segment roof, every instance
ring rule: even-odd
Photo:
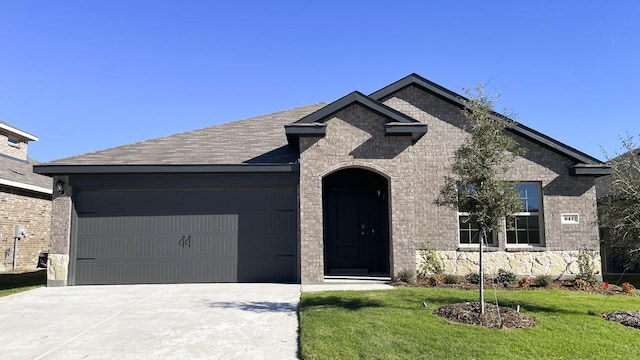
[[[414,142],[427,132],[427,125],[419,122],[407,115],[385,105],[382,101],[408,86],[415,86],[457,106],[464,108],[468,99],[414,73],[367,96],[355,91],[329,104],[321,103],[182,133],[58,160],[33,167],[40,174],[132,172],[159,172],[268,171],[268,165],[277,172],[285,164],[296,164],[299,156],[297,148],[299,136],[324,136],[326,129],[326,120],[339,111],[353,104],[358,104],[385,117],[389,121],[383,125],[386,136],[412,136]],[[600,176],[610,174],[611,168],[597,159],[497,113],[493,115],[509,121],[509,130],[571,160],[568,171],[573,176]]]
[[[415,86],[439,97],[444,100],[453,104],[461,108],[465,108],[465,103],[469,100],[465,97],[424,78],[414,73],[391,84],[369,95],[372,98],[381,101],[402,89],[409,86]],[[513,132],[519,135],[535,142],[551,150],[561,154],[579,163],[598,165],[604,165],[601,161],[597,159],[526,126],[504,116],[496,112],[494,115],[503,118],[508,119],[510,124],[509,129]],[[609,168],[600,166],[600,171],[605,171],[604,168]]]
[[[287,140],[283,130],[284,125],[294,122],[323,107],[324,103],[316,104],[233,122],[217,125],[201,129],[108,149],[49,162],[36,167],[37,172],[48,173],[46,168],[58,165],[71,166],[100,165],[176,165],[194,164],[203,165],[293,163],[298,160],[298,152],[287,145]]]
[[[6,156],[0,156],[0,185],[3,185],[42,193],[51,194],[52,192],[52,181],[50,177],[37,174],[33,172],[33,165],[37,165],[38,162],[30,158],[26,161],[13,158]]]
[[[22,139],[28,141],[39,141],[38,137],[20,129],[6,122],[0,120],[0,130],[13,135],[16,135]]]

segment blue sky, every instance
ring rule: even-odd
[[[484,81],[490,91],[502,93],[495,109],[514,112],[518,121],[593,156],[604,159],[600,146],[613,153],[620,148],[619,135],[638,135],[640,92],[640,1],[540,1],[162,1],[59,1],[1,0],[0,5],[0,118],[41,138],[29,146],[30,156],[42,162],[324,101],[331,102],[354,90],[370,93],[414,72],[456,92]]]

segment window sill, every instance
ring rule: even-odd
[[[456,251],[461,252],[476,252],[479,250],[479,246],[475,246],[471,245],[473,246],[459,246]],[[495,252],[500,250],[500,248],[494,245],[489,245],[491,246],[484,246],[483,249],[484,252]]]
[[[510,252],[542,252],[547,251],[546,247],[541,245],[539,246],[509,246],[505,248],[505,251]]]

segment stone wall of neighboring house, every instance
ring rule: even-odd
[[[25,160],[27,159],[28,149],[28,143],[20,140],[14,137],[7,136],[7,134],[0,132],[0,154],[4,154],[18,159]],[[10,138],[17,141],[16,143],[9,141],[9,137]]]
[[[36,269],[39,252],[47,252],[49,245],[49,231],[51,220],[51,195],[28,191],[0,185],[0,204],[2,211],[0,218],[0,271],[13,270],[14,232],[15,225],[23,225],[29,235],[18,242],[16,268],[25,270]]]
[[[409,86],[382,101],[387,105],[429,125],[427,134],[412,146],[410,138],[384,136],[384,118],[358,105],[353,105],[337,113],[327,121],[326,137],[322,138],[300,138],[300,184],[301,282],[323,282],[323,267],[322,178],[337,170],[350,167],[360,167],[379,173],[390,180],[390,216],[391,270],[394,275],[404,268],[416,268],[416,252],[425,244],[438,251],[454,252],[461,256],[469,251],[459,246],[458,213],[453,209],[436,206],[434,202],[445,177],[451,175],[449,168],[454,152],[469,134],[464,130],[465,119],[458,107],[416,87]],[[523,138],[516,137],[521,146],[527,149],[527,153],[516,162],[504,179],[514,181],[540,182],[543,195],[542,203],[545,235],[543,245],[538,247],[520,246],[507,246],[504,233],[500,233],[492,255],[506,261],[514,258],[513,253],[548,251],[560,252],[575,251],[585,248],[596,251],[597,262],[600,263],[598,231],[596,225],[596,201],[593,177],[569,177],[567,166],[571,160]],[[579,224],[561,224],[561,213],[579,213]],[[519,262],[511,268],[528,267],[526,256],[517,256]]]

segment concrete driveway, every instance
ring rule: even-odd
[[[298,350],[298,327],[297,310],[301,285],[275,284],[178,284],[171,285],[85,286],[58,288],[42,288],[0,298],[0,359],[296,359]]]

